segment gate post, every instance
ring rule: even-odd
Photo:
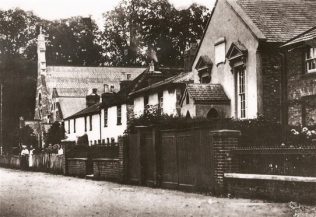
[[[232,172],[233,168],[238,165],[234,165],[231,152],[234,149],[238,147],[238,142],[241,132],[236,130],[217,130],[210,132],[211,138],[211,152],[213,152],[214,159],[211,159],[211,161],[214,165],[214,178],[215,184],[214,188],[215,193],[224,193],[224,173]]]

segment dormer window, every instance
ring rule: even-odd
[[[306,72],[309,73],[316,72],[316,48],[309,48],[306,53],[305,56],[306,68]]]
[[[213,64],[210,58],[206,55],[200,57],[198,62],[195,68],[198,72],[198,75],[200,79],[200,83],[210,83],[211,81],[211,72]]]
[[[222,38],[218,39],[215,43],[214,47],[215,59],[215,64],[217,65],[221,63],[224,63],[225,61],[225,56],[226,52],[225,47],[226,49],[225,44],[225,38]]]

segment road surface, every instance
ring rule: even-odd
[[[165,217],[169,216],[194,217],[210,216],[231,217],[240,216],[245,217],[252,216],[315,216],[314,207],[301,207],[296,204],[284,203],[270,203],[258,200],[219,198],[197,194],[135,186],[122,185],[110,182],[89,180],[37,172],[29,172],[0,168],[0,217],[13,217],[17,216],[34,217],[74,216],[79,217],[83,216],[126,217],[139,217],[160,216]]]

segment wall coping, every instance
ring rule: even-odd
[[[227,129],[224,129],[220,130],[216,130],[210,131],[210,134],[213,135],[227,135],[240,136],[241,134],[242,133],[238,130],[231,130]]]
[[[78,160],[87,161],[89,159],[87,158],[67,158],[67,160]]]
[[[115,158],[93,158],[92,161],[118,161],[121,159]]]
[[[250,174],[232,173],[225,173],[224,176],[226,178],[239,179],[258,180],[264,180],[279,181],[298,182],[305,182],[316,183],[316,177],[312,177],[294,176],[276,175],[257,174]]]

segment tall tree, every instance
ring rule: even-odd
[[[36,28],[40,18],[36,16],[31,12],[27,12],[17,8],[16,9],[4,10],[0,10],[0,54],[16,55],[20,55],[25,57],[29,59],[36,60],[36,52],[34,52],[35,45],[35,41],[37,34]]]
[[[98,28],[94,21],[89,18],[77,17],[71,17],[73,18],[66,19],[50,22],[45,22],[44,27],[46,29],[47,41],[47,61],[48,65],[60,65],[91,66],[95,66],[99,65],[103,63],[102,52],[102,47],[98,43],[100,33]]]
[[[104,49],[106,53],[107,63],[111,65],[140,65],[144,64],[149,54],[156,53],[160,64],[168,66],[182,65],[182,55],[184,51],[188,46],[190,42],[195,42],[200,39],[204,30],[209,14],[207,8],[193,4],[187,9],[181,10],[177,10],[166,0],[122,0],[116,8],[104,14],[105,24],[102,36]],[[152,49],[156,52],[151,52]]]

